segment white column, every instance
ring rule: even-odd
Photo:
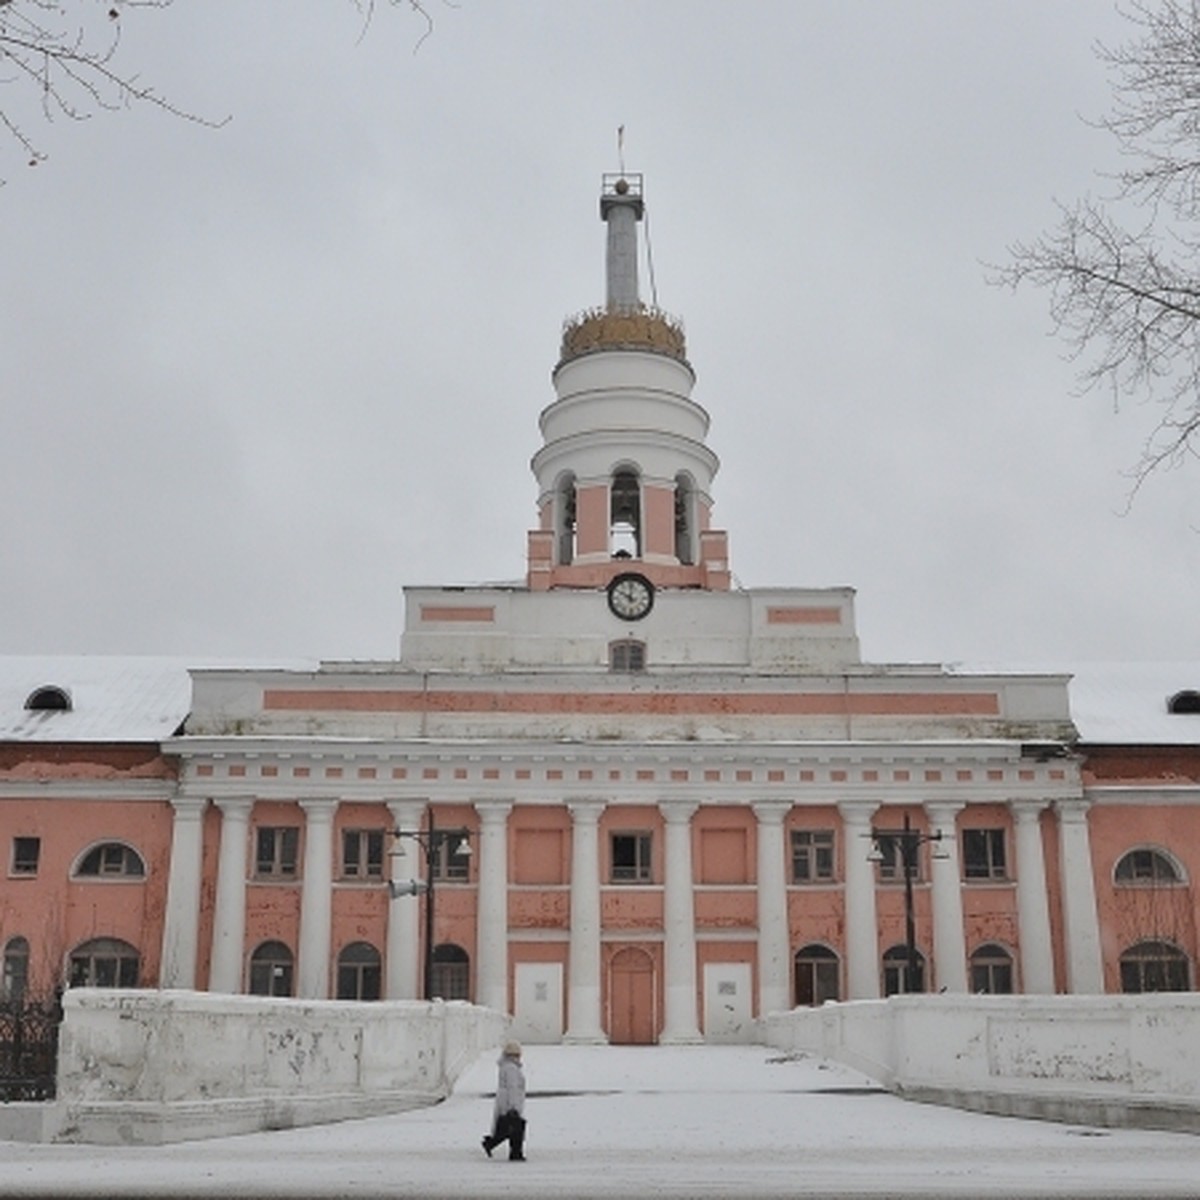
[[[572,818],[572,844],[568,976],[568,1026],[564,1041],[576,1044],[600,1044],[607,1040],[601,1024],[601,932],[599,820],[605,806],[604,801],[582,801],[567,805]]]
[[[698,804],[660,804],[665,823],[664,934],[664,1026],[660,1044],[686,1044],[703,1042],[697,1018],[697,976],[692,854],[691,820]]]
[[[201,896],[203,818],[208,802],[205,798],[175,797],[172,801],[174,813],[160,972],[160,987],[194,989],[196,982]]]
[[[1056,802],[1060,828],[1062,896],[1066,945],[1067,987],[1071,994],[1098,994],[1104,991],[1097,910],[1087,817],[1088,801]]]
[[[385,995],[388,1000],[413,1000],[421,998],[420,913],[420,894],[398,896],[389,902],[387,927],[387,971]],[[425,800],[389,801],[388,808],[395,829],[411,832],[420,830],[425,806]],[[411,845],[405,846],[405,857],[392,856],[389,860],[390,879],[400,883],[419,874],[416,870],[408,871],[404,864],[421,861]],[[403,844],[397,841],[395,848]]]
[[[786,802],[765,802],[752,805],[757,821],[757,872],[759,1016],[763,1017],[770,1012],[783,1011],[791,1007],[790,985],[791,953],[786,884],[784,821],[792,806]]]
[[[956,817],[964,806],[961,802],[938,802],[925,805],[931,833],[940,831],[943,836],[939,842],[932,843],[931,872],[933,951],[933,969],[929,976],[940,992],[965,993],[968,989],[960,856]]]
[[[1021,972],[1021,990],[1027,994],[1053,994],[1055,990],[1053,955],[1044,851],[1040,822],[1040,816],[1047,803],[1042,800],[1020,800],[1011,803],[1015,824],[1015,847],[1016,893]]]
[[[239,994],[243,989],[243,957],[244,953],[248,840],[248,824],[254,801],[249,798],[215,800],[222,814],[215,899],[214,930],[209,983],[209,991]]]
[[[874,847],[870,837],[872,818],[877,806],[839,802],[838,809],[842,818],[843,854],[845,873],[845,932],[847,967],[847,999],[878,999],[881,993],[874,867],[867,857]]]
[[[507,820],[513,804],[507,801],[479,801],[474,806],[480,818],[477,926],[477,974],[476,1003],[508,1014],[508,865]]]
[[[316,798],[298,802],[306,814],[297,978],[297,997],[304,999],[329,999],[329,989],[332,931],[333,824],[338,804],[337,798]]]

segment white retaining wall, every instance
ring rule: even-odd
[[[72,989],[65,992],[58,1075],[56,1139],[100,1143],[158,1143],[320,1123],[403,1110],[435,1103],[448,1095],[462,1070],[504,1037],[508,1019],[500,1013],[464,1003],[307,1001],[178,991]]]
[[[991,1112],[1093,1124],[1200,1130],[1200,993],[1172,993],[1136,996],[896,996],[884,1001],[859,1001],[772,1014],[764,1022],[767,1044],[788,1051],[805,1051],[851,1065],[906,1097]]]

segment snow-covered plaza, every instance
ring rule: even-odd
[[[766,1047],[579,1047],[529,1046],[524,1059],[529,1088],[527,1163],[485,1158],[479,1143],[490,1117],[495,1056],[485,1054],[460,1079],[451,1099],[435,1107],[395,1116],[151,1148],[0,1143],[0,1195],[34,1197],[252,1196],[257,1197],[719,1197],[723,1196],[920,1197],[1200,1197],[1200,1138],[1185,1134],[1083,1127],[985,1116],[901,1101],[850,1070],[811,1059],[783,1060]]]

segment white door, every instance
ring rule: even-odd
[[[532,1044],[559,1043],[563,1035],[563,968],[561,963],[518,963],[515,967],[515,1009],[511,1036],[521,1041]]]
[[[757,1040],[757,1027],[752,1015],[751,994],[752,979],[750,963],[707,963],[704,968],[704,1039],[710,1043],[752,1043]]]

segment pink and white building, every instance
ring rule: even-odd
[[[399,661],[183,670],[179,663],[0,659],[0,837],[10,861],[0,884],[0,932],[7,989],[71,978],[228,992],[283,992],[303,997],[460,997],[505,1010],[526,1040],[673,1042],[754,1039],[757,1018],[773,1010],[902,989],[1089,993],[1195,987],[1200,831],[1200,664],[1143,670],[1133,683],[1114,672],[976,671],[861,661],[851,588],[739,588],[732,585],[727,534],[712,524],[717,463],[679,324],[638,300],[640,177],[605,177],[600,207],[607,233],[607,302],[567,323],[533,461],[538,511],[520,584],[409,588]],[[909,922],[920,971],[907,978]],[[404,886],[432,872],[433,894]]]

